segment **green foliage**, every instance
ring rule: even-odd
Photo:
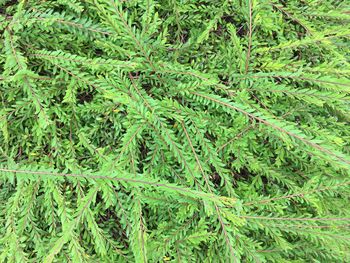
[[[350,116],[350,48],[349,35],[350,7],[347,1],[284,1],[250,0],[204,1],[150,0],[20,1],[0,0],[0,228],[0,262],[348,262],[350,258],[350,199]]]

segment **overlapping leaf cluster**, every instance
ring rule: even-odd
[[[0,262],[347,262],[350,258],[350,178],[350,95],[350,27],[350,7],[348,1],[206,0],[152,0],[18,1],[0,0],[0,101]]]

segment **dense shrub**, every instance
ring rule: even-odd
[[[1,25],[0,90],[0,262],[304,262],[349,262],[350,258],[350,186],[350,130],[349,1],[313,0],[296,1],[256,0],[127,0],[98,0],[16,1],[0,0]]]

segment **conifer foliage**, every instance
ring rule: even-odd
[[[127,0],[92,0],[22,1],[0,0],[0,262],[350,262],[350,55],[350,1],[312,0],[299,1],[257,0]]]

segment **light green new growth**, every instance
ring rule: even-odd
[[[92,0],[78,1],[0,0],[0,262],[296,262],[350,262],[350,256],[350,56],[350,6],[348,1],[314,0],[301,1],[255,0],[196,1],[192,0]]]

